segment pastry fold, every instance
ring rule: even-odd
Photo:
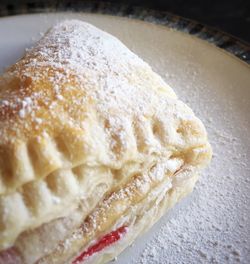
[[[11,254],[21,259],[21,263],[71,263],[79,253],[92,245],[94,241],[122,226],[127,229],[122,239],[124,245],[114,244],[118,249],[113,254],[109,254],[104,250],[88,258],[96,263],[104,263],[133,241],[138,234],[156,221],[163,213],[183,196],[191,191],[197,179],[197,174],[211,159],[211,150],[203,124],[194,114],[191,109],[179,100],[173,91],[160,76],[153,72],[150,66],[123,45],[119,40],[87,23],[75,20],[61,22],[50,29],[40,41],[0,77],[0,249],[3,253],[0,257],[0,264],[9,246],[15,252]]]

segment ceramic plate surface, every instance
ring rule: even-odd
[[[32,46],[50,26],[63,19],[76,18],[89,22],[107,31],[121,39],[126,45],[150,64],[155,71],[159,73],[176,92],[183,101],[187,103],[202,120],[206,126],[214,152],[214,156],[210,166],[203,173],[193,193],[181,202],[160,220],[149,232],[137,239],[133,246],[129,248],[118,257],[117,264],[158,263],[250,263],[250,115],[250,69],[249,65],[232,55],[202,40],[184,33],[176,31],[165,26],[157,25],[137,20],[98,14],[76,13],[59,13],[55,14],[36,14],[0,18],[0,72],[20,58],[26,49]]]

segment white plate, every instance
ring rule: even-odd
[[[62,13],[43,15],[38,14],[10,17],[0,19],[0,73],[7,66],[15,62],[24,52],[25,48],[30,47],[53,23],[66,18],[76,18],[88,21],[120,38],[125,44],[151,64],[156,71],[161,74],[183,100],[190,105],[205,124],[214,150],[214,155],[211,165],[203,174],[193,193],[162,218],[148,233],[138,239],[131,248],[127,249],[117,260],[118,264],[137,263],[226,263],[250,263],[250,128],[250,67],[235,57],[197,38],[159,26],[140,21],[103,15]]]

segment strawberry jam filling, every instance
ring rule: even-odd
[[[73,260],[72,264],[75,264],[80,263],[87,259],[89,257],[107,247],[111,245],[117,241],[122,237],[122,235],[126,233],[127,229],[127,227],[126,226],[122,226],[116,230],[111,232],[108,234],[102,237],[98,242],[91,246],[85,251],[78,256],[75,260]]]

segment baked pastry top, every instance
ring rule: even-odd
[[[163,159],[172,161],[164,163],[170,171],[179,163],[201,168],[210,160],[211,152],[204,126],[188,106],[178,100],[176,95],[160,76],[153,72],[150,66],[133,53],[114,37],[84,22],[73,20],[60,23],[47,32],[45,36],[15,64],[8,69],[0,78],[0,245],[0,249],[4,249],[12,245],[23,231],[35,228],[60,217],[69,215],[78,205],[80,201],[91,196],[96,187],[103,183],[106,192],[110,192],[126,182],[133,172],[145,172],[154,164]]]

